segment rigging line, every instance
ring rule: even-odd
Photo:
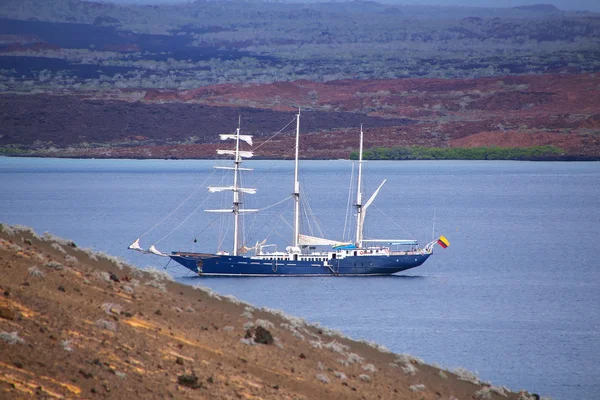
[[[184,201],[167,215],[163,218],[151,228],[140,236],[140,238],[144,237],[145,235],[149,233],[153,230],[172,215],[180,208],[199,190],[203,187],[210,178],[214,175],[215,171],[214,169],[211,174],[187,197]]]
[[[259,213],[263,211],[277,206],[287,201],[293,197],[289,196],[271,205],[258,209],[257,213],[255,213],[255,217],[252,221],[248,230],[252,230],[254,227],[255,223],[257,219],[256,217]],[[264,223],[263,226],[265,225]]]
[[[191,242],[192,242],[195,240],[197,240],[198,236],[201,234],[207,229],[212,226],[212,224],[221,218],[221,216],[216,216],[212,221],[197,234],[194,237]]]
[[[308,199],[308,195],[305,195],[303,201],[303,207],[305,208],[307,216],[307,222],[308,228],[312,236],[317,236],[324,237],[324,235],[321,228],[319,219],[314,212]],[[311,218],[314,221],[311,224]],[[314,230],[312,229],[314,224]]]
[[[261,228],[269,224],[273,218],[277,215],[281,216],[281,214],[273,214],[262,226]],[[272,224],[273,227],[271,231],[267,236],[265,239],[269,240],[268,239],[273,232],[274,230],[278,228],[278,225],[276,224]],[[281,211],[281,208],[283,207],[280,207],[279,211]],[[290,197],[291,199],[291,196]]]
[[[281,214],[280,217],[289,228],[293,229],[292,225],[286,220],[285,219]]]
[[[272,140],[272,139],[278,135],[296,120],[296,117],[293,117],[291,121],[280,130],[270,137],[265,141],[256,147],[253,148],[253,150],[256,150],[263,146],[265,144]]]
[[[229,224],[227,224],[226,227],[225,231],[223,232],[223,236],[221,237],[217,247],[218,250],[222,249],[222,246],[225,239],[229,230]]]
[[[348,191],[348,197],[347,202],[346,213],[344,221],[344,227],[343,231],[342,240],[346,240],[346,231],[348,224],[349,220],[349,216],[351,205],[351,197],[353,184],[354,168],[355,164],[353,161],[352,164],[350,179],[350,183]]]
[[[292,196],[289,196],[285,198],[276,203],[273,204],[260,209],[257,211],[261,212],[265,210],[269,209],[283,203],[292,198]]]
[[[159,240],[154,243],[154,244],[158,244],[159,243],[174,232],[186,222],[191,218],[191,217],[198,209],[204,205],[208,198],[208,196],[206,196],[202,202],[179,224],[172,230],[166,235],[164,236]]]
[[[416,240],[412,235],[401,226],[398,224],[391,218],[380,209],[374,204],[372,202],[371,206],[372,206],[388,219],[391,222],[395,225],[411,238],[411,239]]]

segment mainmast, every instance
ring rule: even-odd
[[[363,128],[361,123],[360,137],[359,156],[358,172],[357,195],[356,208],[357,206],[357,218],[356,241],[356,245],[359,249],[362,247],[363,233],[363,227],[364,219],[363,215],[362,198],[362,174],[363,152]]]
[[[235,150],[217,150],[217,154],[224,155],[234,155],[234,167],[224,167],[216,166],[215,169],[225,169],[234,171],[234,177],[233,186],[219,187],[209,187],[209,192],[218,192],[231,190],[233,193],[233,200],[232,209],[205,210],[206,212],[225,213],[233,213],[234,217],[233,255],[237,257],[240,246],[240,233],[239,214],[247,212],[255,212],[259,210],[255,209],[241,209],[241,193],[252,194],[256,194],[256,189],[252,188],[244,188],[239,186],[240,171],[247,171],[252,169],[240,167],[243,158],[251,158],[254,154],[250,151],[244,151],[240,150],[240,140],[252,146],[252,135],[240,135],[241,123],[241,117],[235,134],[220,134],[221,140],[233,139],[236,141]]]
[[[297,248],[299,244],[299,232],[300,210],[300,192],[298,176],[299,141],[300,123],[300,107],[297,116],[296,114],[297,123],[296,130],[295,153],[295,160],[294,183],[294,190],[293,194],[294,202],[294,214],[293,237],[293,247]]]
[[[362,191],[361,187],[362,183],[362,174],[363,152],[363,134],[362,123],[361,125],[359,155],[359,167],[357,191],[357,220],[356,243],[357,248],[362,248],[363,242],[363,238],[364,222],[367,209],[372,203],[378,194],[383,185],[385,184],[386,180],[384,180],[376,190],[366,202],[367,203],[362,204]]]

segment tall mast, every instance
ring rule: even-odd
[[[241,115],[239,116],[238,125],[236,132],[236,146],[234,160],[234,172],[233,195],[233,203],[234,225],[233,255],[237,256],[239,244],[239,195],[238,186],[239,164],[241,163],[241,159],[239,154],[240,138]]]
[[[359,249],[362,247],[363,233],[363,225],[364,219],[363,215],[362,198],[362,174],[363,152],[363,129],[361,124],[360,136],[359,157],[358,173],[357,194],[357,199],[356,203],[357,211],[357,220],[356,241],[356,245]]]
[[[299,140],[300,124],[300,107],[297,116],[296,114],[297,122],[296,130],[295,153],[295,160],[294,183],[294,190],[293,194],[294,200],[294,210],[293,243],[293,247],[298,247],[299,239],[300,203],[300,193],[298,177]]]
[[[234,218],[233,255],[238,255],[240,246],[240,232],[239,215],[243,213],[254,212],[260,211],[257,209],[241,209],[241,193],[248,194],[255,194],[257,189],[251,188],[245,188],[239,186],[240,171],[249,171],[253,169],[240,167],[244,158],[250,158],[254,155],[252,151],[248,151],[240,150],[240,141],[243,141],[252,146],[252,135],[240,135],[241,123],[241,116],[238,123],[238,127],[235,134],[223,134],[219,135],[221,140],[236,140],[235,150],[217,150],[217,154],[222,155],[232,155],[234,158],[234,166],[215,166],[216,169],[233,170],[234,174],[234,181],[232,186],[214,187],[212,186],[208,187],[210,193],[225,191],[233,191],[233,203],[232,208],[226,209],[219,209],[205,210],[206,212],[215,213],[234,213]]]

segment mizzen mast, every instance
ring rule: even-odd
[[[384,180],[363,206],[362,201],[362,175],[363,153],[363,134],[362,123],[361,125],[359,155],[359,166],[357,190],[357,219],[356,242],[356,248],[362,248],[363,242],[363,238],[364,222],[367,208],[370,206],[378,194],[380,190],[387,180]]]

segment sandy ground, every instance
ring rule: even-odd
[[[40,398],[183,399],[513,399],[527,400],[537,398],[524,392],[513,393],[504,388],[484,383],[466,370],[450,372],[425,364],[416,357],[394,354],[376,344],[354,341],[326,328],[306,324],[303,320],[272,310],[260,309],[232,298],[219,296],[208,289],[192,287],[173,282],[161,271],[141,271],[107,255],[79,248],[72,242],[49,235],[39,236],[28,228],[0,225],[0,399]]]

